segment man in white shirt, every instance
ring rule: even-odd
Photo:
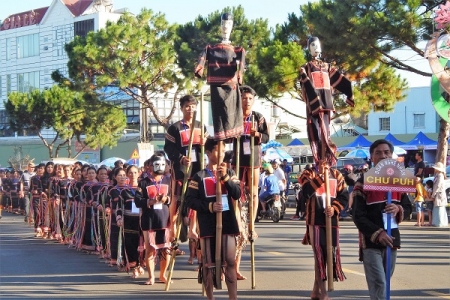
[[[278,162],[280,161],[276,159],[271,161],[271,164],[274,170],[274,174],[277,178],[280,191],[280,196],[284,196],[284,192],[286,188],[286,179],[284,171],[279,167],[280,162]]]

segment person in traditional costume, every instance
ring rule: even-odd
[[[110,228],[109,242],[110,248],[110,266],[117,265],[119,270],[123,267],[122,262],[123,264],[121,249],[120,225],[117,221],[123,217],[117,215],[117,209],[119,209],[122,198],[121,193],[122,189],[127,188],[127,180],[126,171],[121,168],[115,168],[112,175],[113,181],[113,186],[109,189],[108,194],[108,200],[110,208],[106,210],[107,215],[111,215]]]
[[[300,180],[303,195],[306,199],[306,233],[302,243],[306,245],[311,245],[314,254],[315,276],[311,299],[329,299],[325,284],[326,280],[344,281],[345,277],[341,265],[339,238],[339,214],[344,208],[348,201],[348,192],[346,188],[344,178],[340,172],[336,169],[328,169],[329,175],[331,206],[326,206],[324,182],[324,171],[330,167],[323,161],[319,166],[318,172],[313,168],[303,171]],[[333,262],[333,272],[334,278],[327,278],[326,218],[331,217],[332,232]]]
[[[222,41],[214,45],[207,45],[200,55],[199,59],[194,71],[196,77],[202,77],[205,69],[207,69],[207,82],[210,86],[212,115],[214,131],[214,139],[219,140],[224,140],[237,137],[241,135],[243,130],[242,115],[242,106],[240,98],[240,91],[238,85],[243,83],[243,75],[245,63],[245,50],[241,47],[235,47],[231,45],[230,36],[233,25],[233,19],[231,13],[224,13],[221,17],[221,25]]]
[[[322,51],[320,41],[317,37],[310,37],[307,42],[307,46],[312,59],[300,69],[300,82],[302,93],[302,99],[306,102],[307,116],[307,132],[312,152],[316,165],[319,165],[319,160],[326,159],[329,165],[335,165],[336,159],[333,150],[330,146],[331,142],[330,138],[329,129],[331,115],[335,110],[333,100],[333,90],[335,89],[341,92],[347,96],[346,103],[353,107],[354,103],[351,82],[332,65],[321,60],[320,57]],[[324,158],[321,153],[323,142],[326,149]]]
[[[364,190],[364,174],[362,174],[355,184],[352,194],[353,199],[352,210],[353,221],[358,229],[360,246],[359,253],[360,255],[359,260],[363,262],[365,275],[368,287],[370,299],[386,299],[386,271],[387,247],[391,247],[390,256],[390,278],[393,275],[396,263],[397,251],[401,245],[400,231],[397,225],[410,215],[412,210],[412,206],[407,194],[399,192],[392,191],[392,200],[390,204],[387,203],[387,192],[383,191]],[[370,155],[372,162],[376,165],[382,160],[388,158],[392,158],[394,147],[388,140],[380,139],[373,142],[370,148]],[[385,214],[392,214],[391,220],[392,226],[390,235],[387,234],[386,219]]]
[[[20,179],[20,183],[19,196],[21,200],[21,204],[22,208],[24,211],[25,219],[24,217],[25,222],[32,223],[34,222],[30,208],[30,203],[31,199],[30,192],[30,183],[31,179],[35,174],[35,165],[33,162],[29,162],[27,166],[27,170],[23,172]]]
[[[55,176],[50,178],[49,191],[49,203],[48,201],[49,208],[50,226],[50,230],[51,238],[62,242],[61,217],[61,185],[63,185],[63,166],[59,164],[55,164],[54,168],[55,172]]]
[[[41,200],[42,194],[44,190],[42,183],[41,178],[44,174],[45,168],[45,164],[40,163],[36,168],[36,174],[31,179],[31,184],[30,188],[32,197],[31,202],[32,211],[33,211],[34,226],[36,237],[42,237],[43,235],[42,229],[40,225],[41,225],[41,218],[43,214],[41,212],[42,208],[41,204]]]
[[[101,258],[105,258],[107,250],[107,232],[109,238],[109,219],[106,213],[105,207],[109,207],[106,202],[110,181],[109,183],[108,171],[105,166],[102,166],[97,169],[97,178],[98,184],[94,187],[92,187],[93,201],[93,206],[95,218],[94,220],[95,236],[97,251],[99,251]]]
[[[126,171],[129,183],[126,187],[122,189],[120,194],[122,199],[121,200],[116,211],[117,220],[117,224],[123,227],[123,240],[122,247],[126,265],[126,270],[132,272],[132,278],[136,278],[144,273],[144,270],[141,265],[141,254],[143,250],[143,237],[140,228],[140,210],[134,203],[134,199],[138,185],[138,168],[131,164]]]
[[[41,212],[40,210],[41,216],[41,223],[40,225],[42,229],[43,233],[43,239],[52,238],[50,224],[50,208],[49,204],[50,200],[50,188],[51,178],[55,176],[54,167],[54,162],[47,162],[45,166],[45,170],[43,176],[41,177],[41,181],[43,189],[41,196]]]
[[[94,252],[96,248],[94,237],[94,231],[92,219],[94,217],[93,210],[93,206],[95,198],[93,192],[93,187],[97,186],[99,188],[98,182],[96,178],[97,175],[94,167],[88,167],[86,172],[86,176],[87,180],[81,189],[81,209],[84,210],[83,223],[84,225],[82,237],[80,241],[79,248],[80,249],[87,252]]]
[[[225,277],[228,293],[230,299],[237,299],[237,285],[235,263],[236,243],[235,236],[239,234],[239,227],[236,215],[234,202],[240,198],[241,194],[241,188],[240,183],[233,170],[227,169],[226,163],[218,161],[220,157],[223,157],[223,153],[219,153],[219,143],[222,143],[221,149],[224,149],[223,142],[210,139],[205,142],[205,152],[208,158],[208,163],[205,169],[200,171],[194,175],[189,185],[186,198],[197,213],[198,221],[200,242],[202,257],[202,267],[201,269],[203,281],[208,299],[213,299],[214,273],[224,271],[215,269],[216,221],[216,212],[222,212],[222,268],[224,269]],[[220,184],[222,188],[222,202],[216,202],[216,184]],[[216,172],[221,181],[216,183]]]
[[[183,115],[182,120],[176,122],[169,127],[165,136],[164,150],[171,163],[172,184],[174,191],[174,195],[177,202],[177,208],[180,204],[180,199],[183,181],[187,167],[190,167],[188,178],[199,171],[202,159],[201,154],[201,146],[204,142],[204,138],[208,136],[205,126],[204,131],[206,135],[203,139],[201,136],[201,123],[193,119],[194,113],[197,109],[197,101],[193,95],[186,95],[179,99],[180,109]],[[195,213],[189,210],[188,203],[184,202],[183,210],[180,215],[185,219],[181,226],[189,226],[188,232],[190,256],[188,260],[188,264],[193,264],[193,260],[196,252],[197,234],[194,229],[196,220]],[[194,130],[191,153],[189,158],[187,153],[190,141],[191,130]],[[171,222],[176,223],[176,215]]]
[[[71,178],[69,182],[67,195],[68,199],[65,215],[65,223],[63,227],[63,233],[65,237],[65,244],[69,244],[69,246],[75,246],[76,244],[75,239],[77,219],[78,206],[77,197],[79,194],[77,187],[77,183],[82,181],[81,168],[74,168],[71,174]]]
[[[168,266],[168,261],[169,249],[173,236],[174,224],[169,221],[172,219],[169,212],[174,211],[173,207],[176,205],[175,201],[171,202],[170,196],[171,186],[171,180],[169,176],[165,175],[166,161],[165,156],[161,153],[156,153],[150,158],[151,166],[151,170],[149,176],[141,180],[134,199],[136,207],[140,208],[142,212],[140,224],[144,238],[145,256],[145,260],[148,272],[148,279],[144,285],[153,285],[155,282],[155,259],[158,258],[160,267],[159,282],[165,283],[167,279],[165,274]]]

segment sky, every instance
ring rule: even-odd
[[[300,5],[308,3],[308,0],[230,0],[224,1],[204,0],[112,0],[115,9],[128,8],[131,13],[138,14],[143,7],[149,8],[156,12],[163,12],[169,22],[182,24],[193,20],[200,15],[206,16],[214,11],[221,10],[227,6],[231,7],[241,5],[247,18],[251,20],[258,18],[268,19],[269,26],[273,27],[277,24],[281,24],[287,21],[288,13],[300,13]],[[8,2],[5,0],[1,0],[2,6],[0,12],[0,21],[10,15],[42,7],[50,6],[53,0],[27,0]],[[418,68],[423,71],[430,72],[430,68],[427,60],[409,51],[401,50],[393,54],[400,56],[401,60],[406,60],[412,66]],[[432,79],[407,72],[397,71],[400,75],[408,80],[410,87],[423,86],[429,86]],[[420,45],[423,49],[426,45]],[[6,1],[9,5],[4,5]],[[326,53],[326,48],[322,50]]]

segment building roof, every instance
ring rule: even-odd
[[[49,7],[43,7],[41,8],[35,9],[19,13],[13,14],[4,19],[0,30],[5,30],[12,29],[20,27],[32,25],[40,23],[47,11]],[[15,24],[13,27],[13,23]]]
[[[82,15],[86,10],[93,2],[93,0],[61,0],[75,17]]]

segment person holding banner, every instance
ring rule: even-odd
[[[322,162],[319,166],[318,173],[313,167],[309,170],[304,170],[300,178],[303,196],[306,198],[306,233],[301,244],[307,245],[311,245],[314,253],[315,265],[315,278],[312,292],[311,299],[328,299],[327,289],[325,284],[326,280],[335,280],[343,281],[345,277],[341,266],[339,240],[339,213],[343,210],[347,203],[348,199],[348,192],[346,188],[343,175],[336,169],[329,169],[329,181],[331,202],[331,206],[325,206],[325,183],[323,174],[325,170],[329,168],[326,162]],[[326,223],[326,217],[331,217],[332,233],[333,261],[333,270],[334,278],[327,278],[327,270]]]
[[[215,272],[223,272],[215,269],[216,227],[216,214],[222,212],[222,239],[221,243],[222,251],[222,267],[225,271],[225,280],[228,291],[229,299],[237,299],[237,282],[235,266],[235,259],[236,247],[235,236],[239,234],[239,227],[237,218],[234,208],[234,199],[239,199],[241,195],[241,189],[240,184],[233,170],[227,168],[225,162],[218,162],[219,158],[223,157],[223,153],[219,153],[219,149],[224,149],[222,141],[216,141],[212,139],[208,139],[205,144],[205,152],[208,158],[208,163],[205,169],[195,174],[190,182],[186,195],[186,200],[191,204],[191,208],[197,212],[198,220],[200,242],[202,257],[202,267],[200,272],[208,299],[214,299],[213,292],[213,286],[217,286],[217,282],[212,281],[216,278]],[[216,171],[222,188],[222,202],[216,202]]]
[[[395,268],[397,254],[396,250],[400,248],[400,233],[398,228],[398,224],[411,213],[411,203],[406,194],[392,191],[392,203],[387,205],[387,192],[382,191],[364,190],[364,173],[356,183],[353,192],[353,202],[352,209],[354,222],[359,231],[360,239],[360,261],[363,262],[366,279],[369,289],[370,299],[375,300],[386,299],[386,272],[384,264],[386,260],[387,247],[391,247],[390,270],[391,277]],[[375,166],[382,160],[388,158],[392,158],[394,147],[388,140],[381,139],[372,143],[370,147],[370,156]],[[387,227],[382,216],[385,214],[391,214],[391,237],[386,232]]]

